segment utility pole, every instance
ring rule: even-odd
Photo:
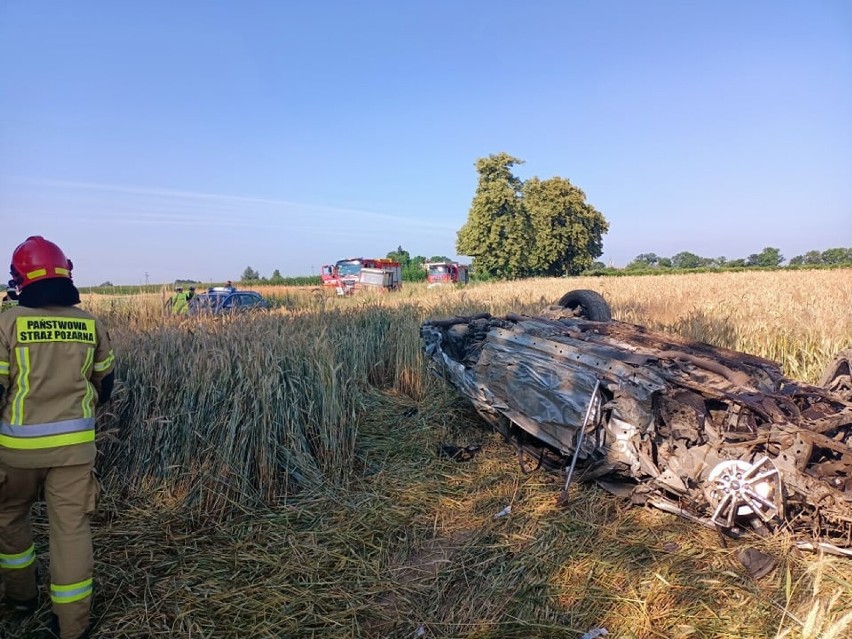
[[[148,286],[149,282],[149,274],[146,270],[145,275],[145,285]]]

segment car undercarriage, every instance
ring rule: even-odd
[[[607,302],[594,291],[572,291],[536,316],[487,314],[426,321],[421,327],[422,347],[434,369],[460,392],[492,427],[517,443],[523,469],[529,470],[528,458],[565,471],[567,483],[595,481],[609,490],[735,536],[749,529],[764,534],[786,527],[802,547],[816,547],[852,557],[852,351],[843,352],[827,369],[820,387],[786,378],[776,362],[612,320]]]

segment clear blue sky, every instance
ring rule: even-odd
[[[669,256],[684,249],[705,256],[743,257],[774,245],[788,258],[809,250],[852,245],[852,6],[851,2],[554,0],[306,1],[167,1],[124,2],[0,0],[0,255],[8,255],[25,236],[39,233],[59,243],[74,261],[77,283],[164,281],[180,278],[236,280],[248,264],[268,276],[276,267],[285,275],[311,274],[323,263],[344,257],[383,255],[401,245],[413,255],[455,254],[455,234],[466,219],[476,183],[475,159],[501,150],[525,160],[517,176],[566,177],[580,187],[610,222],[602,259],[623,265],[644,251]]]

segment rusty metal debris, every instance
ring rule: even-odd
[[[634,503],[648,504],[732,534],[748,529],[763,533],[785,526],[805,546],[847,552],[852,548],[852,350],[843,352],[828,368],[820,387],[785,378],[777,363],[748,354],[695,342],[610,319],[608,304],[593,291],[573,291],[537,315],[477,316],[427,321],[420,327],[424,351],[433,365],[498,432],[518,440],[521,451],[537,445],[535,455],[564,470],[575,460],[577,481],[596,481],[623,494],[626,487]]]

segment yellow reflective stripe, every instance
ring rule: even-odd
[[[30,279],[47,275],[47,271],[44,267],[40,269],[37,269],[33,271],[26,273],[26,279]]]
[[[69,276],[70,275],[70,271],[68,269],[60,267],[54,267],[54,273],[57,275]]]
[[[89,380],[89,371],[92,365],[94,358],[94,348],[90,347],[86,349],[86,356],[81,370],[81,374],[86,385],[86,392],[81,403],[83,418],[88,418],[93,416],[94,387]]]
[[[12,403],[11,420],[11,424],[16,425],[23,425],[24,417],[24,405],[25,399],[30,389],[29,377],[30,371],[30,361],[29,348],[25,347],[17,347],[15,351],[18,368],[17,385],[17,390]]]
[[[114,352],[111,348],[108,355],[103,361],[95,362],[93,369],[96,372],[103,372],[109,369],[113,364],[115,359]]]
[[[93,591],[93,581],[90,577],[89,579],[74,584],[66,585],[57,585],[51,584],[51,598],[53,603],[60,604],[72,603],[83,599],[90,596]]]
[[[11,449],[26,450],[32,450],[50,448],[62,446],[92,442],[95,440],[95,431],[91,429],[92,430],[40,437],[29,437],[27,438],[15,437],[0,434],[0,446]]]
[[[0,553],[0,568],[12,570],[19,569],[23,569],[33,564],[36,558],[34,545],[32,545],[27,549],[21,553],[13,554],[6,554]]]
[[[0,361],[0,375],[8,375],[10,370],[10,366],[9,362],[5,361]]]
[[[45,423],[35,423],[24,425],[12,425],[4,422],[0,422],[0,434],[21,438],[40,437],[81,432],[94,429],[95,425],[95,421],[94,417],[85,418],[81,418]]]

